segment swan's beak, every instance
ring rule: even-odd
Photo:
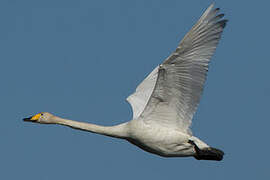
[[[26,121],[30,122],[34,122],[38,120],[40,118],[41,114],[39,113],[35,115],[27,118],[24,118],[23,121],[25,121],[28,122]]]

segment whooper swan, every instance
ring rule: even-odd
[[[190,128],[193,116],[197,108],[206,78],[209,61],[215,50],[227,21],[223,19],[224,14],[218,14],[220,8],[214,8],[214,4],[211,4],[192,28],[184,37],[174,52],[160,65],[156,67],[136,89],[137,90],[126,99],[131,104],[133,112],[133,119],[125,123],[108,127],[87,123],[64,119],[46,112],[39,113],[29,118],[23,118],[27,121],[44,124],[57,124],[67,126],[76,129],[87,131],[112,137],[124,139],[146,151],[152,153],[165,157],[183,157],[192,156],[199,160],[222,160],[224,153],[220,150],[211,147],[196,137],[192,135]]]

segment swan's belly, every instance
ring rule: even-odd
[[[136,123],[131,124],[130,133],[130,137],[131,137],[128,141],[144,150],[161,156],[170,157],[192,156],[195,152],[193,147],[194,146],[189,143],[188,143],[190,136],[174,129],[170,128],[163,127],[158,125],[149,125],[142,123],[138,122],[134,122]]]

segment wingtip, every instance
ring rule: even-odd
[[[225,15],[226,14],[222,13],[216,16],[216,17],[220,19],[224,17]]]
[[[215,6],[215,2],[212,2],[209,7],[214,7]]]
[[[217,13],[220,9],[221,8],[216,8],[215,10]]]
[[[206,11],[209,10],[209,11],[213,9],[215,5],[214,1],[213,3],[210,4]]]
[[[225,19],[220,21],[219,22],[219,23],[223,29],[226,27],[228,20],[229,19]]]

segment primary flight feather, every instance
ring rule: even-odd
[[[211,4],[198,21],[184,37],[176,49],[162,64],[155,68],[137,88],[135,92],[126,99],[131,104],[133,112],[133,120],[119,125],[106,127],[93,124],[74,121],[61,118],[46,112],[37,114],[29,118],[24,118],[24,120],[34,122],[46,124],[59,124],[82,130],[127,140],[146,151],[165,157],[179,157],[192,156],[199,160],[222,160],[224,153],[220,150],[211,147],[196,137],[192,135],[190,128],[193,116],[197,108],[206,78],[209,62],[217,46],[227,22],[227,20],[222,19],[225,14],[218,14],[220,8],[214,8],[214,4]]]

